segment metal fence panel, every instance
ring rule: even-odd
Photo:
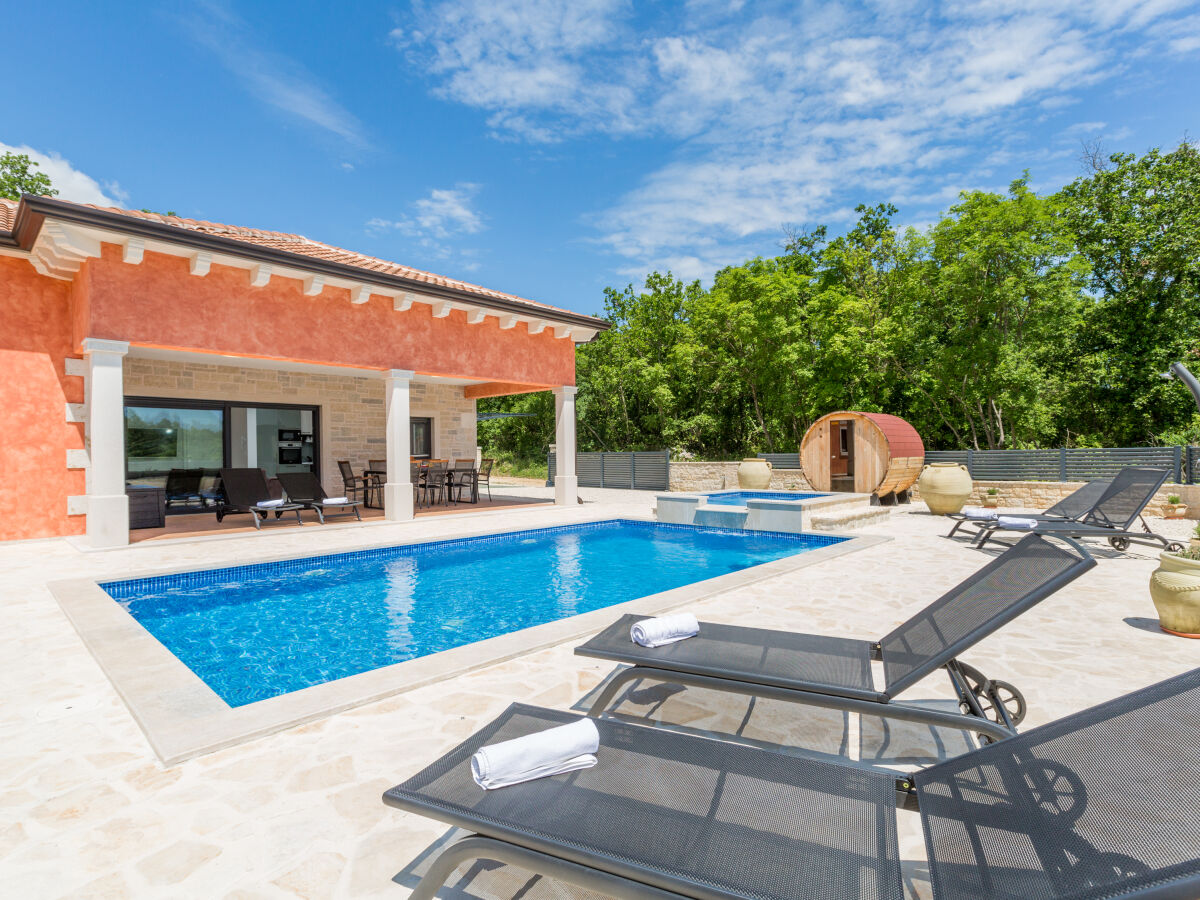
[[[639,490],[669,490],[669,451],[634,452],[633,488]]]
[[[790,469],[801,469],[800,453],[758,453],[756,458],[768,460],[773,468]]]
[[[1111,477],[1125,466],[1145,466],[1169,469],[1171,481],[1178,481],[1185,477],[1184,453],[1182,447],[1134,447],[1130,448],[1062,448],[1050,450],[926,451],[926,462],[952,462],[966,465],[972,477],[981,480],[1018,480],[1079,481]]]
[[[669,490],[669,451],[652,451],[648,452],[600,452],[576,453],[576,473],[580,487],[601,487],[646,490]],[[547,486],[553,486],[556,470],[556,454],[552,452],[548,454],[548,473]]]
[[[1185,477],[1189,483],[1194,484],[1200,483],[1200,447],[1196,446],[1188,446],[1186,450],[1185,473]]]

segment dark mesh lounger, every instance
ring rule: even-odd
[[[1039,522],[1033,531],[1038,534],[1079,539],[1091,537],[1106,539],[1114,549],[1124,552],[1133,542],[1170,549],[1182,549],[1182,545],[1170,539],[1152,532],[1142,517],[1142,513],[1169,476],[1168,470],[1140,467],[1126,467],[1116,475],[1101,498],[1089,512],[1076,522]],[[1028,529],[1011,529],[995,521],[982,524],[975,546],[982,548],[999,531],[1028,531]],[[1141,522],[1141,529],[1133,528],[1136,522]]]
[[[285,512],[295,512],[297,524],[303,524],[299,513],[303,507],[299,504],[289,503],[263,508],[256,505],[261,501],[271,499],[266,477],[261,468],[223,468],[219,470],[224,499],[218,504],[215,511],[219,523],[227,514],[250,513],[256,529],[260,529],[269,514],[274,513],[277,520]]]
[[[383,794],[384,802],[473,832],[443,849],[411,897],[429,900],[464,861],[494,860],[611,896],[843,900],[898,900],[903,896],[896,827],[897,791],[912,786],[904,806],[917,806],[925,834],[929,874],[936,900],[1114,900],[1120,898],[1194,900],[1200,892],[1200,678],[1199,669],[921,771],[898,783],[895,773],[875,772],[612,720],[599,720],[600,746],[595,767],[487,792],[470,777],[470,756],[479,747],[575,720],[572,714],[515,704],[495,721],[416,776]]]
[[[804,703],[974,731],[990,739],[1011,736],[1024,714],[1024,699],[1013,685],[987,678],[956,658],[959,654],[1096,565],[1084,548],[1067,539],[1059,542],[1031,534],[877,642],[708,623],[703,623],[697,636],[655,649],[641,647],[630,639],[630,626],[644,616],[628,614],[575,650],[576,654],[627,663],[631,667],[618,671],[592,705],[591,714],[599,715],[628,683],[642,678],[760,696],[773,696]],[[893,703],[894,697],[940,667],[946,669],[965,715]],[[886,685],[882,692],[874,686],[870,663],[875,658],[883,661]]]
[[[311,472],[297,472],[295,473],[279,473],[277,476],[290,501],[300,504],[303,508],[315,510],[321,524],[325,523],[326,516],[353,515],[361,522],[360,508],[363,501],[349,500],[344,503],[330,504],[326,503],[327,495],[316,475]]]
[[[1040,521],[1076,521],[1089,513],[1104,494],[1111,482],[1109,479],[1096,479],[1088,482],[1052,506],[1039,513],[1029,515],[1028,518],[1034,518]],[[962,513],[954,513],[946,516],[956,521],[947,537],[953,537],[964,525],[971,524],[977,526],[971,540],[977,538],[981,526],[988,524],[990,520],[973,519]]]

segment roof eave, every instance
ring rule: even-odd
[[[606,320],[567,311],[562,311],[534,303],[493,297],[281,250],[138,218],[41,196],[25,195],[21,197],[12,233],[0,232],[0,244],[31,250],[45,220],[51,218],[74,224],[111,230],[130,236],[148,238],[206,251],[238,256],[258,262],[279,265],[334,277],[349,279],[398,291],[414,292],[505,312],[533,316],[550,321],[604,331],[612,327]]]

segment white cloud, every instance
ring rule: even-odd
[[[432,189],[428,196],[419,199],[412,203],[412,213],[397,219],[374,218],[368,221],[368,227],[378,230],[388,229],[397,231],[408,236],[442,240],[464,234],[474,234],[484,229],[483,217],[472,207],[472,202],[480,186],[472,183],[460,183],[451,189]]]
[[[218,0],[202,0],[183,18],[188,34],[214,54],[219,61],[241,84],[244,89],[262,102],[336,137],[357,148],[367,148],[369,144],[359,120],[332,97],[298,61],[260,46],[260,39],[245,22]]]
[[[49,177],[60,199],[103,206],[123,206],[128,204],[128,194],[115,182],[99,182],[94,178],[75,168],[69,161],[55,151],[40,151],[26,145],[16,146],[0,143],[0,154],[13,153],[26,155],[38,165],[38,169]]]
[[[496,136],[536,143],[586,137],[646,137],[676,141],[673,155],[633,189],[591,217],[600,243],[642,270],[670,265],[681,273],[736,261],[756,236],[779,232],[780,225],[823,222],[845,207],[845,191],[917,205],[905,214],[921,218],[949,200],[945,186],[984,187],[1011,177],[994,168],[1012,157],[1031,161],[1029,127],[1063,113],[1087,88],[1124,73],[1133,52],[1189,53],[1200,26],[1191,0],[1114,0],[1088,5],[1069,0],[949,0],[935,5],[903,0],[869,0],[857,5],[811,1],[751,4],[738,10],[706,0],[648,14],[635,24],[631,6],[622,0],[584,0],[566,5],[544,0],[446,0],[416,7],[413,21],[391,35],[411,63],[429,77],[437,94],[484,111]],[[1084,133],[1099,123],[1080,122],[1072,128]]]

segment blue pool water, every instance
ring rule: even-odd
[[[764,499],[794,501],[813,499],[827,496],[827,494],[811,492],[763,491],[723,491],[706,494],[708,504],[741,506],[749,499]]]
[[[831,535],[731,531],[626,520],[609,521],[107,583],[100,586],[231,706],[237,706],[555,620],[617,604],[845,540]]]

